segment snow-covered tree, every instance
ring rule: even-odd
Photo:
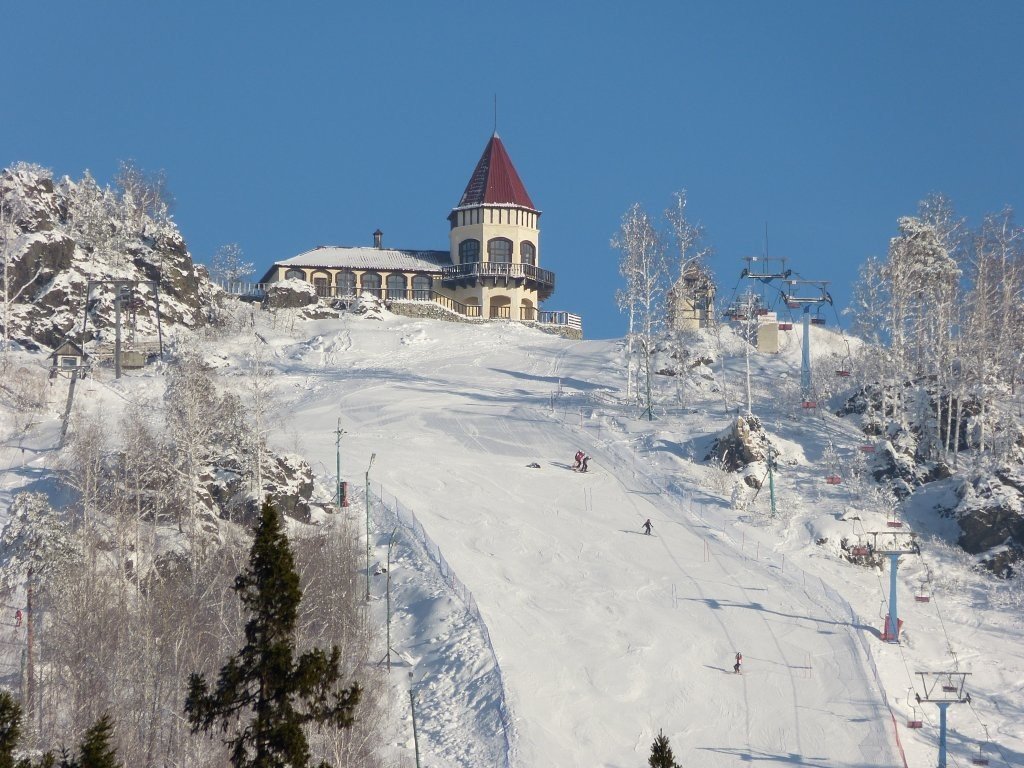
[[[649,216],[639,204],[634,204],[623,217],[619,230],[611,244],[621,252],[620,271],[626,285],[617,295],[618,306],[629,319],[627,389],[628,396],[634,354],[639,353],[638,372],[642,374],[645,391],[640,399],[644,405],[647,418],[653,419],[651,384],[651,361],[657,332],[661,329],[664,319],[662,303],[666,289],[668,271],[663,240]]]
[[[242,248],[236,243],[229,243],[218,248],[212,258],[209,271],[211,278],[223,282],[230,283],[251,278],[254,272],[254,263],[245,260]]]
[[[0,534],[0,551],[5,556],[0,571],[0,582],[9,589],[24,585],[26,597],[25,621],[27,642],[26,663],[27,687],[26,703],[30,713],[34,711],[35,695],[34,599],[38,590],[45,590],[54,578],[78,557],[67,522],[51,507],[45,493],[24,492],[16,495],[9,509],[9,521]]]

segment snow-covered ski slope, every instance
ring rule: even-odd
[[[950,764],[967,764],[983,745],[992,765],[1024,763],[1024,664],[1021,609],[996,606],[998,591],[939,541],[925,541],[925,558],[904,558],[899,613],[906,623],[902,646],[884,645],[877,636],[889,574],[846,564],[836,557],[840,537],[885,527],[885,517],[852,496],[849,486],[826,486],[821,462],[829,444],[845,463],[857,455],[858,434],[838,419],[793,408],[792,383],[799,380],[797,337],[780,356],[754,356],[754,409],[783,449],[783,466],[776,478],[780,516],[769,521],[767,487],[746,511],[732,508],[732,480],[700,463],[710,434],[727,426],[743,399],[744,359],[727,361],[726,394],[690,388],[682,406],[672,405],[673,382],[663,383],[667,407],[650,423],[626,405],[619,341],[568,341],[513,324],[461,325],[386,316],[381,321],[357,318],[301,325],[290,339],[271,336],[287,441],[327,473],[334,468],[336,418],[343,419],[342,476],[358,487],[373,453],[372,490],[412,510],[476,599],[502,672],[512,719],[510,762],[517,766],[635,766],[645,764],[654,736],[663,728],[681,765],[724,766],[744,762],[822,766],[899,766],[898,732],[909,766],[935,764],[937,708],[917,708],[925,728],[906,730],[917,671],[968,670],[973,703],[950,709]],[[480,765],[457,741],[476,742],[492,765],[504,765],[502,739],[494,733],[451,733],[443,711],[497,698],[467,693],[489,669],[480,654],[472,665],[436,662],[416,671],[416,687],[434,694],[420,715],[427,764]],[[400,605],[395,606],[405,632],[396,649],[419,659],[438,652],[445,631],[432,624],[430,638],[416,634],[416,607]],[[927,560],[934,574],[932,603],[916,604],[912,597]],[[568,471],[579,447],[593,457],[588,475]],[[817,346],[842,353],[847,342],[822,329]],[[375,559],[385,559],[389,530],[374,530]],[[745,654],[742,675],[731,672],[735,651]],[[656,536],[642,536],[641,525],[650,517]]]
[[[680,765],[901,766],[897,732],[910,767],[936,765],[938,711],[933,705],[912,709],[918,671],[965,671],[973,702],[949,708],[950,766],[965,766],[983,749],[992,766],[1024,765],[1024,612],[1021,580],[1005,584],[973,571],[971,558],[944,543],[956,527],[921,507],[906,510],[906,519],[922,536],[923,556],[902,559],[898,594],[904,629],[900,646],[883,644],[878,637],[888,595],[888,572],[854,566],[838,559],[839,541],[887,524],[849,475],[863,441],[851,423],[799,407],[799,326],[780,355],[750,356],[753,408],[782,452],[776,483],[778,517],[770,520],[768,492],[734,494],[735,480],[702,462],[711,440],[745,405],[746,364],[737,341],[725,330],[726,365],[714,364],[715,382],[697,375],[677,400],[675,380],[658,376],[658,417],[651,423],[626,404],[621,345],[619,341],[568,341],[513,324],[455,324],[390,316],[286,324],[257,312],[257,330],[208,346],[222,385],[247,396],[253,357],[274,368],[275,412],[263,421],[277,447],[306,456],[326,490],[334,486],[336,420],[342,418],[341,476],[350,483],[350,516],[363,527],[363,479],[372,453],[371,495],[416,517],[454,574],[472,593],[486,632],[424,549],[376,502],[372,517],[372,563],[386,563],[392,531],[397,531],[391,559],[394,732],[386,749],[403,765],[413,765],[408,691],[411,660],[422,764],[435,768],[643,766],[659,728],[667,734]],[[50,390],[51,414],[23,429],[5,412],[0,518],[18,487],[46,482],[52,473],[67,382],[58,378]],[[111,412],[162,393],[162,375],[154,366],[113,381],[110,370],[99,369],[78,388],[77,407]],[[835,368],[848,343],[827,329],[811,329],[821,371]],[[374,574],[370,585],[384,653],[385,577]],[[2,625],[10,665],[17,665],[18,636],[8,617]],[[588,474],[568,471],[580,447],[593,457]],[[931,603],[913,601],[928,570]],[[742,675],[731,672],[735,652],[745,655]],[[837,487],[823,481],[834,468],[845,476]],[[910,716],[924,721],[920,731],[904,727]],[[654,537],[640,531],[647,517],[654,523]],[[47,365],[27,354],[24,365]],[[511,719],[503,730],[503,700]],[[736,510],[733,495],[749,502]]]

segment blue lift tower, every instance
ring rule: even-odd
[[[964,691],[965,677],[971,673],[959,672],[916,672],[921,678],[924,695],[916,694],[918,704],[933,703],[939,707],[940,718],[938,768],[947,768],[947,709],[952,704],[971,703],[970,694]],[[973,765],[987,765],[987,760],[983,762],[972,760]]]
[[[903,555],[920,555],[920,548],[913,532],[907,530],[867,532],[874,539],[870,547],[871,554],[890,557],[890,579],[889,612],[882,635],[884,641],[898,643],[901,622],[898,617],[897,602],[897,577],[899,558]]]

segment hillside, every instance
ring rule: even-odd
[[[909,766],[935,763],[937,708],[910,704],[919,671],[964,671],[973,703],[949,710],[949,753],[962,765],[983,745],[992,765],[1017,765],[1024,755],[1024,653],[1021,579],[1002,582],[975,570],[972,558],[950,545],[956,526],[920,507],[907,510],[907,521],[922,537],[922,557],[904,557],[900,571],[901,646],[879,640],[889,573],[842,560],[841,539],[885,527],[888,512],[871,499],[866,483],[825,484],[826,464],[853,467],[863,435],[822,408],[810,414],[797,406],[798,352],[753,357],[754,409],[781,453],[775,480],[778,516],[771,520],[766,489],[758,494],[703,460],[713,436],[734,420],[746,371],[742,357],[727,358],[725,370],[688,383],[682,404],[672,405],[675,381],[659,378],[665,407],[654,422],[641,421],[624,400],[618,341],[571,342],[510,324],[457,325],[385,315],[379,321],[358,317],[293,324],[287,334],[258,314],[260,335],[269,343],[274,399],[273,441],[309,460],[323,489],[333,488],[336,420],[342,423],[341,465],[354,505],[345,513],[362,519],[362,482],[372,453],[372,518],[373,571],[382,572],[393,530],[392,609],[394,755],[412,763],[406,689],[411,666],[422,754],[434,766],[511,765],[634,766],[645,764],[654,736],[663,728],[681,765],[726,766],[742,760],[829,766],[900,766],[897,732]],[[124,377],[115,392],[102,369],[85,395],[96,408],[157,386],[151,372]],[[46,452],[28,454],[24,473],[16,442],[7,437],[5,494],[54,465]],[[246,369],[248,336],[212,346],[224,386]],[[436,549],[425,549],[389,514],[398,504],[406,521],[412,511]],[[372,575],[373,605],[384,627],[386,580]],[[567,471],[577,447],[594,457],[587,475]],[[817,328],[815,346],[826,350],[846,343]],[[54,432],[52,419],[27,430],[40,443]],[[929,604],[913,601],[928,573]],[[742,676],[730,670],[736,650],[745,655]],[[920,731],[903,727],[911,715],[925,721]],[[639,531],[647,517],[655,524],[652,538]]]

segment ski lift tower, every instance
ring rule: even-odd
[[[964,691],[965,677],[971,673],[959,672],[916,672],[921,677],[924,696],[917,694],[916,699],[918,703],[935,703],[939,708],[940,720],[938,768],[947,768],[947,752],[946,735],[947,731],[946,718],[947,709],[952,704],[971,703],[970,695]]]
[[[789,289],[782,292],[783,299],[790,309],[803,309],[803,333],[801,375],[801,385],[804,399],[808,400],[811,396],[810,334],[809,327],[812,322],[810,312],[811,307],[820,307],[824,303],[832,304],[832,299],[826,288],[830,281],[821,281],[786,278]]]
[[[899,556],[904,555],[920,555],[920,548],[916,539],[916,535],[911,531],[890,531],[867,532],[873,539],[873,543],[870,547],[871,554],[888,556],[890,560],[890,580],[889,613],[886,619],[882,637],[885,642],[899,643],[900,622],[897,609],[897,579]]]

